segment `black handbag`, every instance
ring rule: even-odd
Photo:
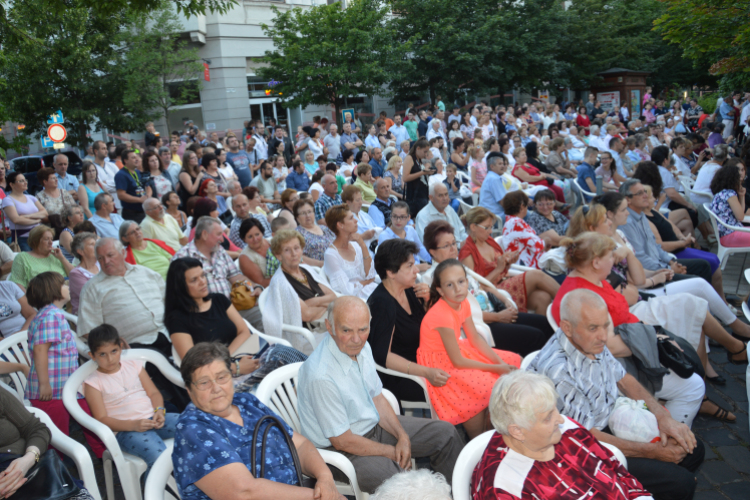
[[[282,423],[277,417],[270,415],[265,415],[259,419],[255,426],[251,443],[252,448],[251,457],[251,467],[250,472],[255,478],[256,470],[256,448],[257,440],[261,425],[267,420],[270,420],[263,433],[261,444],[260,461],[260,469],[259,478],[264,478],[265,455],[267,438],[269,433],[272,428],[277,427],[285,439],[290,450],[295,468],[299,486],[303,486],[303,481],[300,463],[296,448],[291,438],[287,433]]]
[[[27,480],[12,497],[24,500],[63,500],[71,498],[79,494],[81,490],[72,476],[62,462],[55,450],[50,449],[42,454],[38,463],[34,464],[26,475]],[[21,456],[14,455],[7,459],[8,455],[3,455],[5,461],[0,465],[0,469],[4,470],[9,467],[11,462]]]
[[[690,360],[683,351],[672,343],[671,339],[661,337],[657,339],[657,345],[660,363],[665,367],[670,369],[681,378],[686,379],[692,376],[695,372],[692,364]]]

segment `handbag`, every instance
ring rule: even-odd
[[[11,230],[11,233],[13,237],[13,239],[9,245],[9,248],[15,253],[19,253],[22,251],[20,246],[18,242],[18,235],[17,237],[18,231],[16,230]]]
[[[251,309],[256,306],[257,297],[252,294],[252,290],[250,290],[244,282],[234,282],[230,294],[230,299],[232,303],[238,311],[242,311]]]
[[[224,213],[220,214],[218,218],[222,221],[225,225],[230,226],[234,218],[234,216],[230,210],[226,210]]]
[[[693,365],[683,351],[672,343],[670,338],[657,337],[657,345],[660,363],[666,368],[670,369],[675,372],[678,376],[684,379],[691,377],[694,373]]]
[[[12,497],[25,500],[64,500],[74,497],[79,494],[81,490],[70,473],[64,465],[55,450],[49,449],[42,454],[38,463],[34,464],[25,476],[28,480],[16,492]],[[5,460],[0,466],[3,470],[7,469],[12,461],[20,457],[20,455],[4,455]]]
[[[266,445],[267,438],[269,433],[272,428],[277,427],[284,438],[289,448],[295,468],[299,487],[303,485],[303,481],[300,464],[297,451],[291,438],[285,430],[284,426],[278,418],[272,415],[265,415],[259,419],[255,426],[251,443],[252,451],[250,472],[255,477],[256,472],[257,440],[261,425],[267,420],[270,420],[263,433],[261,444],[260,471],[259,478],[264,478],[264,473]]]

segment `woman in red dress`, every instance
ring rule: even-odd
[[[585,106],[580,106],[578,114],[576,118],[576,123],[579,130],[583,129],[586,137],[590,134],[590,120],[587,115],[587,111]]]
[[[537,168],[527,162],[528,158],[527,154],[524,148],[516,148],[513,152],[513,156],[516,162],[511,173],[515,177],[521,181],[533,185],[542,185],[549,188],[555,195],[557,201],[564,204],[565,200],[562,188],[553,183],[557,177],[549,173],[542,172]]]

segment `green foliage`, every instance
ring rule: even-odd
[[[275,50],[266,52],[264,60],[269,66],[258,69],[261,78],[281,82],[273,88],[275,95],[280,93],[285,106],[334,105],[339,120],[339,112],[347,97],[359,95],[383,95],[396,66],[402,63],[409,44],[396,44],[396,33],[385,23],[388,12],[377,0],[353,0],[344,11],[339,3],[319,6],[304,10],[297,8],[284,12],[274,8],[275,17],[271,26],[262,24],[263,32],[273,40]]]
[[[707,114],[711,114],[715,111],[717,102],[719,95],[717,92],[712,94],[707,94],[702,97],[697,97],[698,104]]]
[[[202,76],[203,69],[197,48],[189,48],[187,42],[180,38],[181,24],[174,10],[169,5],[147,13],[131,13],[128,31],[122,31],[119,41],[127,48],[127,56],[124,64],[117,70],[126,83],[124,95],[124,103],[126,107],[159,110],[153,115],[153,119],[160,117],[168,118],[169,109],[190,102],[198,94],[202,87],[201,80],[197,77]],[[185,82],[190,84],[174,85],[171,92],[169,82]]]
[[[124,11],[131,11],[145,13],[160,9],[164,6],[172,5],[176,10],[188,16],[200,14],[205,14],[212,11],[221,13],[225,13],[233,6],[237,4],[239,0],[81,0],[76,4],[81,7],[91,9],[96,15],[110,15],[119,14]],[[45,4],[49,12],[55,15],[59,15],[69,8],[72,3],[68,0],[45,0]],[[0,0],[0,23],[5,16],[5,12],[11,2],[7,0]]]
[[[412,45],[408,63],[402,64],[393,76],[394,101],[429,92],[433,96],[437,93],[446,96],[451,100],[470,91],[481,93],[518,86],[527,89],[540,84],[542,80],[554,81],[562,72],[562,65],[555,59],[559,49],[559,29],[565,25],[566,15],[559,0],[527,0],[523,2],[488,0],[390,0],[390,5],[395,15],[391,22],[400,43]],[[525,19],[530,22],[518,22]]]

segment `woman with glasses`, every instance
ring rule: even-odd
[[[393,204],[392,208],[390,225],[379,235],[378,241],[378,245],[382,244],[386,241],[393,239],[400,239],[410,241],[416,245],[415,262],[421,273],[430,267],[431,257],[420,240],[416,231],[413,226],[409,226],[410,216],[409,205],[401,200]]]
[[[136,222],[125,220],[119,228],[119,236],[122,243],[126,248],[127,253],[126,258],[126,262],[133,265],[141,265],[157,272],[166,280],[167,272],[169,268],[171,259],[175,252],[174,250],[161,240],[150,239],[144,238],[141,228]]]
[[[565,235],[569,224],[569,220],[555,209],[556,202],[553,191],[545,189],[537,192],[534,198],[534,211],[529,211],[525,220],[537,234],[545,243],[548,247],[554,247],[559,246],[559,242]]]
[[[2,208],[9,227],[11,231],[11,240],[17,242],[21,250],[27,252],[31,250],[28,241],[29,234],[32,229],[40,224],[42,220],[47,218],[48,214],[43,205],[33,196],[24,194],[29,184],[23,174],[14,171],[7,175],[7,182],[10,189],[8,194],[2,201]]]

